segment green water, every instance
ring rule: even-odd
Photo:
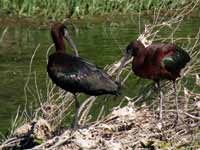
[[[24,90],[24,86],[28,76],[29,65],[31,57],[36,47],[40,44],[40,46],[36,54],[33,62],[32,71],[37,73],[37,80],[39,89],[45,96],[46,88],[46,52],[48,47],[52,44],[49,29],[38,29],[27,27],[18,27],[14,28],[9,28],[0,46],[0,132],[6,133],[6,131],[10,128],[12,119],[15,115],[19,105],[23,106],[25,103]],[[70,27],[70,33],[78,48],[80,56],[86,59],[102,68],[107,64],[110,64],[122,57],[122,51],[133,39],[137,38],[139,32],[137,19],[132,18],[131,20],[125,20],[121,22],[113,23],[105,23],[93,25],[94,24],[85,24],[77,25],[76,30]],[[199,18],[193,18],[187,18],[181,27],[176,33],[176,37],[181,37],[194,36],[198,31],[200,24]],[[125,94],[132,97],[136,94],[141,85],[147,81],[135,80],[136,77],[132,75],[127,83],[124,87]],[[142,18],[142,24],[150,23],[152,19]],[[34,79],[32,74],[30,87],[34,90]],[[34,101],[29,97],[28,105]],[[4,29],[5,28],[0,28],[0,36]],[[163,31],[163,36],[169,32],[167,31]],[[50,53],[54,52],[53,48]],[[115,104],[115,101],[111,102]]]

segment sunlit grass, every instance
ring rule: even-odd
[[[173,0],[175,1],[169,0],[162,1],[158,0],[42,0],[44,1],[37,0],[33,0],[29,1],[25,0],[1,0],[0,3],[0,8],[4,13],[18,16],[45,17],[46,19],[50,18],[51,19],[55,19],[69,17],[73,16],[77,17],[89,15],[91,16],[96,15],[103,15],[109,13],[122,13],[120,14],[139,12],[142,10],[152,10],[152,9],[160,7],[161,5],[164,6],[163,9],[176,9],[177,7],[181,7],[181,5],[185,5],[189,1],[187,0],[181,0],[183,1]],[[195,3],[195,0],[191,0],[194,1]]]

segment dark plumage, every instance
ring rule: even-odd
[[[112,94],[116,95],[118,91],[118,85],[113,81],[110,78],[106,73],[99,69],[94,65],[78,57],[56,52],[56,53],[53,54],[49,56],[49,61],[47,69],[49,76],[55,84],[62,88],[63,89],[72,93],[82,92],[87,94],[96,96],[97,95],[108,94]]]
[[[118,86],[115,82],[111,80],[108,74],[98,68],[94,65],[79,57],[66,54],[65,49],[64,43],[64,39],[63,38],[65,37],[75,52],[76,55],[78,55],[76,48],[73,42],[67,32],[67,31],[66,27],[62,24],[58,23],[52,26],[51,32],[52,38],[55,44],[56,50],[56,52],[49,56],[47,70],[49,76],[55,84],[65,90],[70,92],[74,94],[76,102],[76,106],[78,110],[79,105],[75,94],[78,92],[82,92],[89,95],[92,95],[97,96],[95,95],[110,94],[117,95],[118,93]],[[77,115],[78,111],[77,109],[74,125],[75,129],[77,125]]]
[[[160,90],[160,86],[159,81],[163,79],[167,79],[173,81],[174,83],[174,87],[175,93],[176,95],[176,89],[175,82],[178,77],[180,77],[180,72],[190,60],[190,56],[183,49],[179,47],[174,44],[152,44],[149,46],[145,48],[145,46],[139,41],[134,41],[136,42],[132,42],[127,46],[126,53],[120,67],[121,68],[123,67],[126,61],[132,57],[134,57],[133,61],[132,62],[132,69],[135,74],[140,77],[150,79],[155,81],[158,85],[159,90]],[[160,118],[162,121],[162,92],[160,91],[161,96],[160,107]],[[178,109],[177,95],[176,96],[176,101],[177,111]],[[177,116],[178,118],[178,113]]]

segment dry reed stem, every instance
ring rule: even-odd
[[[7,26],[3,31],[0,38],[0,45],[2,43],[5,36],[9,28]]]

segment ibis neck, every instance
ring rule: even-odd
[[[56,33],[57,32],[52,32],[52,38],[55,45],[56,51],[57,52],[65,52],[65,48],[64,39],[62,34],[58,32]]]
[[[60,38],[55,41],[54,42],[56,49],[57,52],[65,52],[65,46],[63,37]]]
[[[136,56],[144,54],[146,51],[144,46],[141,41],[137,41],[135,44],[136,49],[135,47],[136,50],[134,56]]]

